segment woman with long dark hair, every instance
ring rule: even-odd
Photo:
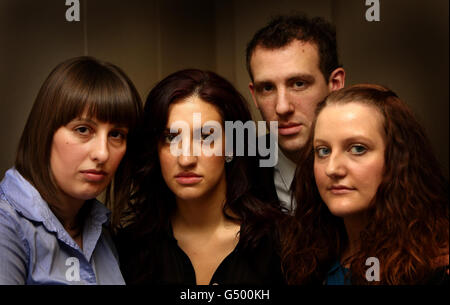
[[[301,156],[296,173],[295,197],[298,203],[295,219],[285,227],[282,256],[284,271],[290,284],[320,283],[333,284],[413,284],[442,283],[448,280],[449,225],[448,183],[444,178],[425,133],[405,103],[392,90],[376,85],[356,85],[333,93],[316,110],[317,116],[308,142]]]
[[[135,160],[136,171],[133,176],[133,187],[128,214],[124,215],[125,228],[119,231],[117,239],[122,271],[127,283],[194,284],[233,284],[282,283],[282,279],[276,235],[276,222],[282,216],[279,203],[275,201],[264,202],[257,193],[263,190],[255,183],[258,170],[255,158],[236,155],[236,145],[244,145],[247,152],[247,140],[239,144],[235,141],[234,150],[225,151],[225,122],[250,121],[251,117],[245,100],[228,81],[214,73],[191,69],[176,72],[159,82],[150,92],[145,105],[145,114],[140,137],[142,146],[139,158]],[[205,146],[212,151],[206,153]]]

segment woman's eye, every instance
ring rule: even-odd
[[[164,141],[169,144],[174,140],[177,135],[178,134],[174,134],[170,133],[169,134],[165,134],[164,137]]]
[[[110,135],[113,139],[121,140],[125,140],[126,138],[126,133],[119,131],[112,131],[111,130]]]
[[[201,137],[202,140],[206,140],[211,134],[202,134]]]
[[[365,146],[361,145],[353,145],[350,149],[350,151],[351,153],[356,155],[360,155],[364,154],[367,150],[367,148]]]
[[[80,126],[76,128],[75,127],[75,131],[79,134],[85,136],[89,135],[90,131],[90,129],[88,127],[84,126]]]
[[[323,158],[330,154],[330,149],[326,147],[320,147],[316,148],[316,153],[319,158]]]

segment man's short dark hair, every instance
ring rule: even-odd
[[[320,17],[310,18],[303,14],[298,14],[289,16],[278,16],[274,18],[263,28],[258,31],[247,45],[246,54],[246,63],[249,74],[252,81],[254,80],[250,64],[251,57],[257,46],[272,50],[281,48],[289,45],[292,41],[297,40],[304,42],[312,42],[316,44],[318,48],[319,58],[319,67],[327,82],[331,74],[336,68],[340,67],[338,60],[336,36],[336,31],[333,25]]]

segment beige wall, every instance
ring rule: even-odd
[[[381,1],[381,22],[366,22],[362,13],[365,8],[364,1],[356,0],[338,0],[336,7],[336,21],[338,39],[342,61],[348,73],[346,85],[365,82],[379,83],[389,87],[408,103],[426,130],[434,147],[435,152],[440,161],[448,178],[449,160],[449,49],[449,0],[416,1],[400,0]]]
[[[55,5],[56,1],[48,0],[37,1],[29,0],[0,0],[0,130],[4,131],[0,133],[0,177],[2,177],[5,170],[13,165],[17,144],[32,104],[41,85],[50,71],[57,63],[69,58],[83,53],[83,23],[65,23],[65,12],[66,8],[63,1],[58,1],[63,5]]]
[[[167,0],[133,0],[127,1],[81,0],[81,22],[66,22],[64,0],[0,0],[0,88],[2,95],[0,102],[0,143],[0,177],[13,163],[16,146],[37,91],[50,70],[58,63],[70,57],[87,54],[112,62],[122,67],[136,85],[143,99],[157,81],[170,73],[182,68],[194,67],[216,71],[227,78],[251,101],[247,86],[249,81],[245,66],[245,46],[255,31],[266,23],[271,15],[303,10],[309,14],[321,16],[336,23],[341,60],[347,71],[347,85],[362,82],[376,82],[389,86],[409,103],[426,129],[448,177],[448,0],[437,0],[412,3],[406,0],[381,0],[381,22],[366,22],[364,0]],[[261,118],[251,103],[255,119]]]

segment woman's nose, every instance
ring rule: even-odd
[[[91,159],[94,160],[99,163],[105,163],[109,158],[108,138],[107,134],[98,134],[92,139],[92,143],[90,154]]]
[[[333,153],[328,157],[328,162],[326,168],[326,172],[327,176],[332,177],[342,177],[346,175],[346,169],[345,160],[343,155],[338,153]]]

